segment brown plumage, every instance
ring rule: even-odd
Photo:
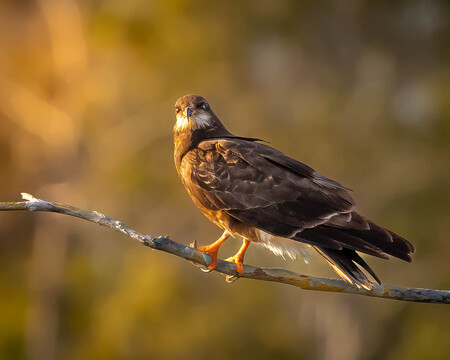
[[[321,175],[308,166],[289,157],[269,146],[261,143],[259,139],[241,137],[231,134],[218,119],[204,98],[194,95],[186,95],[176,102],[177,123],[174,128],[175,162],[178,173],[191,198],[205,216],[224,230],[222,237],[213,244],[199,249],[211,255],[210,267],[215,268],[218,248],[232,234],[239,234],[245,239],[241,250],[230,260],[236,263],[238,272],[242,272],[243,257],[250,242],[259,243],[282,255],[295,253],[298,242],[310,245],[322,255],[342,278],[358,287],[371,288],[372,284],[362,270],[366,271],[380,284],[380,280],[356,251],[385,259],[390,255],[409,262],[414,248],[412,244],[398,235],[375,224],[354,211],[355,204],[348,189],[340,184]],[[275,237],[288,239],[280,243]]]

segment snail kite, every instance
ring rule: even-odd
[[[228,260],[236,263],[237,272],[242,274],[244,254],[251,242],[258,243],[270,249],[276,254],[294,258],[298,254],[305,254],[301,244],[305,244],[319,252],[339,275],[347,282],[359,288],[372,289],[372,285],[363,269],[379,283],[379,279],[357,252],[387,259],[389,255],[411,262],[410,254],[415,251],[413,245],[402,237],[373,223],[354,210],[355,203],[348,188],[319,174],[310,167],[287,156],[274,148],[262,143],[260,139],[237,136],[229,132],[219,120],[203,96],[187,95],[177,100],[175,107],[177,121],[174,127],[174,158],[178,174],[195,204],[207,218],[224,230],[223,235],[213,244],[198,248],[211,256],[210,269],[214,269],[217,264],[217,253],[220,246],[230,236],[236,234],[243,236],[243,244],[237,254]]]

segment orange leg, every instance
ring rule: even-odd
[[[217,266],[217,259],[218,251],[220,247],[223,243],[225,241],[230,237],[230,233],[226,230],[221,237],[216,241],[210,245],[198,247],[197,249],[209,255],[211,258],[208,268],[213,271]]]
[[[240,249],[234,256],[227,259],[226,260],[226,261],[233,262],[236,264],[236,268],[237,272],[241,275],[243,271],[243,261],[245,253],[250,244],[250,240],[244,239],[242,245]]]

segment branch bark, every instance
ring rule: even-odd
[[[305,290],[347,293],[405,301],[432,303],[450,303],[450,291],[418,288],[405,288],[387,285],[377,286],[371,290],[361,289],[348,285],[342,280],[313,277],[292,272],[284,269],[255,267],[250,265],[244,265],[243,272],[238,278],[244,278],[282,283],[292,285]],[[185,259],[199,266],[207,267],[210,261],[210,256],[191,246],[186,246],[171,240],[168,236],[160,237],[154,237],[137,232],[121,222],[96,211],[84,210],[73,206],[54,203],[38,199],[28,193],[22,193],[23,202],[0,202],[0,211],[23,210],[53,212],[76,217],[119,231],[144,245],[153,249],[166,252]],[[237,279],[236,267],[234,263],[218,260],[216,271],[227,276],[227,281],[231,282]]]

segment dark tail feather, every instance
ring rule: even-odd
[[[314,246],[314,247],[327,261],[332,267],[334,271],[346,281],[346,282],[359,288],[363,287],[368,290],[373,289],[373,282],[372,284],[359,266],[360,266],[365,270],[375,279],[377,283],[381,285],[381,283],[379,279],[373,271],[361,257],[353,250],[344,247],[342,250],[337,250]]]
[[[344,248],[354,250],[385,259],[390,255],[408,262],[412,260],[410,254],[414,252],[414,246],[408,241],[391,231],[378,226],[371,221],[364,218],[355,212],[351,212],[351,219],[347,222],[349,214],[344,214],[333,217],[326,223],[312,228],[308,228],[296,234],[293,238],[295,240],[308,242],[321,248],[340,250]]]
[[[291,239],[311,244],[327,261],[339,275],[349,283],[359,287],[370,289],[373,285],[362,270],[370,274],[380,285],[380,281],[372,270],[358,254],[357,251],[381,258],[387,259],[389,255],[411,262],[411,255],[415,250],[413,245],[405,239],[391,231],[378,226],[355,212],[335,215],[325,223],[312,228],[306,228],[294,235]]]

